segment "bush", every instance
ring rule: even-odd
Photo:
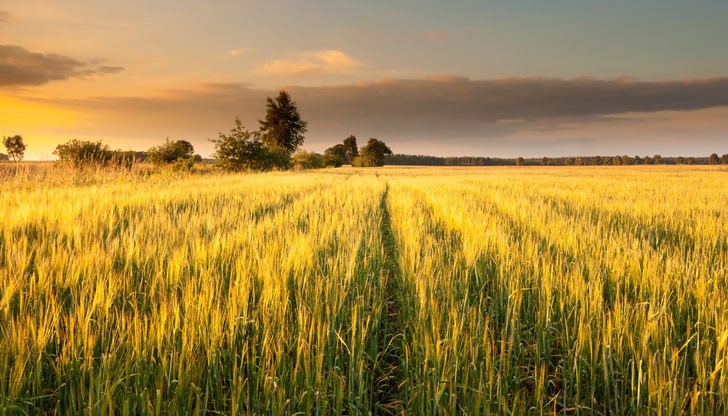
[[[268,171],[271,170],[286,170],[291,168],[292,164],[292,160],[288,150],[281,148],[270,148],[263,145],[259,171],[260,170]]]
[[[229,171],[264,170],[265,167],[270,164],[258,132],[247,131],[238,117],[235,121],[236,125],[228,134],[219,133],[219,138],[215,140],[211,140],[215,145],[216,152],[213,156],[218,166],[224,170]]]
[[[392,153],[391,149],[383,142],[374,138],[370,138],[366,146],[362,147],[358,157],[355,157],[352,162],[352,165],[356,167],[368,167],[383,166],[385,155],[391,155]]]
[[[58,156],[59,160],[66,163],[70,163],[75,167],[82,167],[96,165],[106,165],[112,160],[113,154],[109,149],[107,145],[103,145],[101,141],[95,142],[74,139],[64,144],[58,145],[53,153]]]
[[[228,134],[219,133],[219,139],[211,140],[215,145],[216,152],[213,156],[217,166],[226,171],[255,171],[283,170],[291,168],[291,158],[287,149],[280,147],[268,148],[262,143],[260,132],[256,131],[247,131],[240,120],[236,117],[235,126]]]
[[[145,159],[145,152],[129,151],[115,150],[110,152],[111,153],[111,157],[107,163],[108,165],[116,166],[127,169],[131,169],[137,162],[143,162]]]
[[[166,165],[175,163],[180,159],[190,159],[194,164],[194,147],[188,141],[182,140],[171,141],[167,138],[164,144],[150,148],[147,153],[147,157],[148,161],[157,165]]]
[[[191,172],[193,169],[196,160],[193,156],[188,158],[179,158],[170,164],[169,165],[174,171],[185,172]]]
[[[324,154],[326,165],[329,166],[339,167],[346,163],[351,162],[347,160],[347,149],[344,144],[337,144],[327,149],[326,149]]]
[[[145,156],[145,152],[114,150],[109,150],[108,146],[99,141],[98,142],[84,141],[74,139],[64,144],[58,145],[53,153],[58,156],[61,162],[71,164],[77,168],[114,166],[126,169],[131,169],[136,163],[144,160]]]
[[[293,161],[292,161],[294,169],[318,169],[323,168],[327,166],[326,159],[323,155],[314,152],[300,151],[293,155]]]

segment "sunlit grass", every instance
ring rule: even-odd
[[[1,410],[58,414],[197,414],[213,412],[240,414],[369,414],[677,413],[718,414],[728,411],[728,386],[724,369],[728,358],[728,191],[725,170],[681,167],[444,169],[339,169],[316,172],[243,175],[186,175],[152,172],[98,171],[81,173],[46,166],[23,169],[0,177],[0,400]]]

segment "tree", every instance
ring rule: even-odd
[[[684,157],[680,156],[675,159],[676,164],[681,165],[686,163],[686,159]]]
[[[339,167],[346,163],[350,163],[347,158],[347,150],[344,144],[337,144],[325,150],[324,155],[327,165],[330,166]]]
[[[26,149],[26,146],[21,135],[16,135],[15,136],[3,137],[3,144],[7,150],[8,154],[15,162],[20,161],[24,158],[24,154]]]
[[[365,167],[382,166],[383,164],[385,155],[391,155],[392,153],[391,149],[383,142],[374,138],[370,138],[366,146],[362,147],[361,151],[359,152],[359,156],[354,159],[352,165],[360,167]]]
[[[285,150],[289,155],[296,151],[300,145],[304,142],[304,135],[307,131],[307,122],[301,119],[300,115],[295,103],[286,91],[280,91],[278,97],[274,99],[270,97],[267,98],[267,112],[264,120],[259,120],[261,137],[263,144],[268,148]]]
[[[226,135],[220,132],[218,140],[211,140],[215,145],[216,151],[214,157],[218,166],[227,171],[264,170],[268,165],[267,161],[268,156],[261,140],[259,132],[246,130],[238,117],[235,121],[235,127]]]
[[[0,161],[8,161],[9,159],[8,155],[0,153]]]
[[[58,156],[62,162],[71,163],[76,167],[82,167],[88,165],[102,165],[106,164],[112,159],[113,155],[109,148],[100,141],[97,142],[85,141],[74,139],[64,144],[58,145],[53,153]]]
[[[543,157],[541,161],[543,166],[547,166],[549,163],[549,158],[547,157]]]
[[[728,154],[723,154],[721,157],[721,164],[725,164],[728,165]]]
[[[713,165],[717,165],[720,164],[720,160],[719,156],[715,153],[714,153],[709,156],[709,164]]]
[[[663,159],[661,155],[657,154],[653,156],[653,161],[655,165],[660,165],[663,163]]]
[[[522,157],[518,157],[516,160],[516,165],[519,166],[523,166],[525,162],[524,158]]]
[[[344,156],[347,164],[351,164],[355,158],[359,155],[356,136],[351,135],[343,141],[343,145],[345,152]]]
[[[175,163],[180,159],[185,160],[190,160],[194,161],[194,147],[190,142],[183,140],[170,141],[168,137],[165,142],[161,145],[150,148],[147,153],[147,159],[148,161],[157,165],[165,165]]]

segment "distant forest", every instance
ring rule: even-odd
[[[568,157],[516,158],[499,158],[466,156],[460,157],[443,157],[420,155],[397,154],[385,156],[384,165],[438,166],[586,166],[609,165],[712,165],[724,164],[728,166],[728,154],[719,156],[715,153],[707,157],[663,157],[659,155],[651,156],[590,156]]]

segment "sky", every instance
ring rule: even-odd
[[[108,0],[0,0],[0,136],[22,134],[28,146],[26,159],[50,159],[55,146],[72,139],[102,141],[112,148],[145,150],[169,138],[189,140],[200,155],[209,156],[215,151],[210,140],[231,129],[237,116],[253,131],[265,113],[265,99],[283,88],[291,93],[309,127],[303,148],[319,152],[353,134],[363,143],[372,136],[387,142],[395,153],[508,157],[597,155],[670,155],[701,156],[728,151],[728,0],[492,0],[293,1],[197,0],[114,1]]]

